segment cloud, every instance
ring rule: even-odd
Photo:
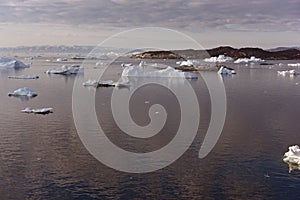
[[[213,1],[205,0],[192,0],[188,1],[182,0],[171,0],[167,1],[159,0],[155,1],[119,0],[59,0],[11,0],[0,4],[0,23],[42,23],[65,24],[75,26],[93,26],[98,28],[103,26],[113,28],[127,27],[126,28],[145,26],[161,26],[169,28],[184,29],[191,31],[221,30],[228,31],[300,31],[300,5],[298,0],[290,0],[284,1],[280,0],[250,1],[228,0],[217,0]]]

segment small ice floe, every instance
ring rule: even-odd
[[[8,78],[13,79],[37,79],[40,77],[36,75],[20,75],[18,76],[8,76]]]
[[[224,75],[229,75],[236,74],[236,71],[234,69],[226,67],[227,66],[221,66],[218,71],[219,74]]]
[[[283,161],[287,163],[295,164],[296,165],[300,165],[300,149],[298,145],[294,145],[289,147],[289,151],[284,154]]]
[[[285,76],[290,75],[288,76],[293,76],[300,75],[300,72],[298,72],[294,70],[287,70],[285,71],[277,71],[278,75]]]
[[[131,66],[133,66],[133,64],[131,63],[122,63],[121,65],[123,68]]]
[[[300,67],[300,63],[291,63],[293,64],[288,64],[288,66],[296,67]]]
[[[47,108],[33,109],[28,107],[23,110],[20,111],[26,113],[42,114],[47,114],[52,113],[53,108]]]
[[[122,76],[127,77],[168,77],[179,78],[196,79],[198,78],[197,74],[189,72],[183,72],[180,70],[178,70],[168,66],[166,69],[159,70],[153,71],[145,71],[143,67],[135,66],[129,66],[123,69]]]
[[[233,58],[225,56],[226,55],[219,55],[218,57],[214,57],[206,58],[202,61],[207,62],[220,62],[218,63],[225,62],[232,62],[233,60]]]
[[[20,88],[11,93],[8,93],[8,96],[22,96],[33,97],[37,96],[37,93],[32,91],[30,88],[24,87],[25,88]]]
[[[56,61],[59,62],[65,62],[69,60],[66,58],[57,58]]]
[[[77,74],[83,73],[83,68],[78,65],[69,66],[71,67],[65,65],[60,68],[55,68],[47,70],[45,73],[50,74],[60,74],[64,75]]]
[[[190,60],[186,60],[188,61],[180,61],[175,63],[178,64],[181,66],[192,66],[195,64]]]
[[[17,60],[4,57],[0,57],[0,69],[16,69],[29,68],[29,65],[27,65],[22,62]]]
[[[92,80],[88,80],[88,81],[83,83],[83,86],[90,87],[88,86],[97,87],[116,87],[120,88],[125,87],[130,87],[130,86],[129,82],[115,82],[112,80],[103,81],[99,80],[101,81]]]
[[[263,62],[265,61],[259,58],[255,58],[255,56],[251,56],[250,58],[240,58],[233,62],[236,63],[256,63]]]

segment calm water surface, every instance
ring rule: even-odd
[[[210,114],[210,101],[208,91],[202,78],[190,82],[198,96],[201,113],[201,117],[198,134],[190,148],[176,162],[165,168],[148,174],[131,174],[117,171],[104,165],[91,156],[81,142],[75,128],[72,113],[72,93],[75,76],[47,75],[43,72],[52,67],[60,67],[61,63],[45,62],[46,58],[33,59],[31,68],[18,71],[0,71],[0,199],[296,199],[300,194],[300,171],[296,170],[289,173],[289,166],[281,160],[289,145],[300,144],[300,105],[300,77],[278,77],[276,71],[288,69],[287,65],[262,66],[256,65],[250,66],[234,65],[238,75],[223,77],[227,95],[227,114],[224,129],[218,142],[211,153],[203,159],[198,159],[198,153],[209,124]],[[153,151],[165,145],[173,138],[178,126],[179,115],[178,104],[171,93],[160,87],[148,86],[137,92],[130,105],[131,114],[136,123],[142,125],[149,123],[148,110],[150,106],[143,102],[148,101],[164,105],[171,117],[163,131],[150,140],[137,140],[130,137],[119,137],[122,133],[115,124],[110,111],[110,95],[113,88],[98,88],[96,94],[96,108],[98,119],[110,139],[124,149],[139,152]],[[7,93],[26,86],[39,93],[37,97],[27,100],[7,96]],[[54,113],[47,115],[38,115],[26,114],[19,112],[26,107],[54,107]],[[7,75],[35,74],[41,77],[36,80],[18,80],[8,79]],[[121,72],[120,63],[117,63],[114,70]],[[85,73],[93,73],[94,68],[88,68]],[[115,77],[108,73],[108,77]]]

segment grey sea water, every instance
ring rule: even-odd
[[[278,76],[276,70],[297,69],[286,64],[300,61],[277,61],[270,65],[231,65],[238,71],[236,75],[222,77],[226,89],[227,99],[227,112],[225,124],[220,138],[210,154],[203,159],[198,159],[198,153],[209,124],[211,104],[207,87],[201,76],[196,80],[189,81],[198,96],[201,115],[198,133],[192,145],[176,162],[160,170],[144,174],[135,174],[120,172],[104,165],[89,154],[80,140],[75,127],[72,112],[72,93],[75,76],[49,75],[44,73],[47,69],[65,64],[81,64],[81,61],[74,61],[64,63],[52,61],[48,62],[46,57],[41,56],[25,62],[33,62],[30,68],[17,71],[1,71],[0,78],[0,199],[296,199],[299,195],[300,171],[296,170],[289,173],[289,166],[281,160],[289,145],[300,144],[300,105],[300,77]],[[113,88],[97,88],[95,100],[98,119],[110,139],[122,148],[135,152],[151,151],[162,147],[172,140],[178,126],[178,104],[172,93],[160,87],[150,85],[137,92],[130,105],[130,111],[135,123],[143,125],[149,123],[148,111],[149,107],[147,101],[163,104],[170,116],[163,132],[151,139],[144,141],[122,136],[122,132],[115,124],[110,109],[110,96]],[[24,86],[29,87],[38,93],[37,97],[28,100],[8,96],[7,93]],[[19,112],[26,107],[53,107],[53,113],[46,115],[27,114]],[[107,78],[116,79],[122,71],[121,62],[116,61],[110,72],[107,72]],[[7,75],[20,75],[29,74],[40,75],[38,80],[18,80],[8,79]],[[86,69],[85,73],[93,73],[97,68],[94,62],[95,68]],[[85,79],[83,74],[79,79]]]

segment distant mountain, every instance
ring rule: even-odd
[[[274,52],[287,50],[294,49],[300,50],[300,46],[298,47],[280,47],[269,49],[266,50],[269,51]]]

